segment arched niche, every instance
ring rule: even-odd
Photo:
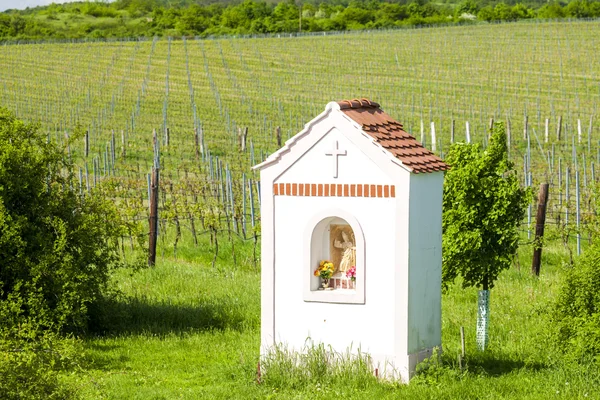
[[[304,235],[304,260],[303,264],[304,286],[304,301],[364,304],[365,300],[365,238],[360,224],[352,214],[340,209],[330,209],[315,214],[308,223]],[[323,280],[313,274],[323,259],[334,263],[335,272],[329,283],[329,287],[323,289]],[[347,276],[346,271],[354,266],[356,271],[354,282]]]

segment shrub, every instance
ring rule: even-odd
[[[567,270],[564,281],[557,298],[552,318],[556,326],[555,338],[558,345],[565,354],[579,360],[593,360],[600,363],[600,248],[597,244],[586,250],[585,254],[578,260],[573,268]]]
[[[9,111],[0,108],[0,388],[0,398],[62,398],[68,395],[59,385],[54,370],[59,368],[72,347],[60,334],[85,332],[88,322],[88,307],[101,298],[106,289],[111,269],[120,265],[117,241],[122,228],[115,206],[96,194],[80,195],[74,191],[72,165],[63,151],[37,132],[37,126],[18,121]]]

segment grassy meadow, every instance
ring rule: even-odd
[[[210,244],[202,241],[197,249],[189,243],[176,260],[167,249],[154,269],[122,270],[113,278],[122,295],[106,308],[105,330],[84,339],[84,362],[77,368],[63,373],[62,379],[85,399],[171,399],[180,398],[233,399],[266,398],[299,399],[359,398],[462,399],[534,399],[553,398],[576,399],[600,398],[600,371],[598,367],[567,361],[550,342],[552,327],[548,322],[548,313],[559,286],[562,271],[568,267],[566,249],[561,245],[551,245],[544,250],[541,277],[535,278],[530,275],[531,245],[522,245],[517,263],[502,274],[491,294],[491,320],[489,349],[483,353],[476,349],[475,336],[477,294],[475,289],[463,289],[457,284],[443,297],[442,352],[440,361],[423,365],[416,378],[407,386],[383,382],[364,372],[349,376],[326,373],[308,378],[291,369],[264,375],[261,384],[256,384],[260,339],[260,273],[252,266],[251,246],[238,243],[239,264],[235,268],[227,250],[222,253],[215,268],[211,267]],[[459,369],[460,326],[465,326],[466,356],[463,370]]]

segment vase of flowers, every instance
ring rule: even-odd
[[[349,287],[352,286],[353,289],[355,287],[356,275],[356,266],[352,266],[351,268],[346,271],[346,278],[349,278],[352,283]]]
[[[329,280],[333,274],[335,270],[333,263],[327,260],[322,260],[317,268],[314,272],[314,276],[318,276],[322,279],[322,283],[321,283],[323,290],[327,289],[329,285]]]

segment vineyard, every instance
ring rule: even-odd
[[[124,238],[125,245],[137,246],[136,235],[147,242],[152,167],[160,167],[158,227],[160,243],[176,253],[181,239],[195,243],[203,233],[215,240],[224,231],[230,237],[257,242],[260,235],[259,210],[260,184],[258,175],[250,170],[323,110],[329,101],[367,97],[380,103],[386,112],[404,124],[405,129],[442,157],[453,141],[471,141],[485,146],[492,121],[505,121],[511,154],[524,185],[536,189],[542,181],[550,183],[548,222],[564,228],[565,236],[576,235],[578,245],[585,232],[581,227],[591,209],[590,196],[600,158],[600,121],[596,120],[600,97],[600,34],[600,21],[484,25],[289,37],[208,40],[187,38],[10,45],[0,46],[0,102],[24,119],[39,122],[49,139],[62,145],[77,167],[81,194],[97,188],[114,200],[130,222],[144,227],[137,234],[133,228]],[[534,208],[531,204],[523,229],[531,236]]]

